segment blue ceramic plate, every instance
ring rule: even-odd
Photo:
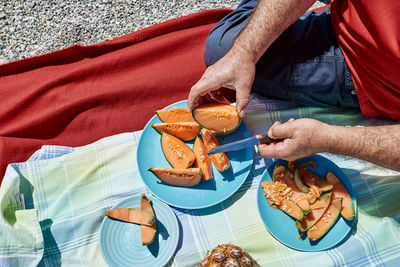
[[[148,169],[152,167],[157,167],[172,168],[164,156],[160,143],[160,134],[150,126],[154,123],[162,122],[155,115],[145,127],[143,131],[138,145],[137,156],[138,167],[142,178],[145,184],[154,195],[163,201],[175,207],[190,209],[197,209],[211,206],[221,202],[228,198],[239,189],[246,179],[250,171],[253,160],[253,147],[242,150],[227,153],[231,163],[231,168],[222,173],[217,170],[213,164],[213,172],[214,178],[208,181],[201,181],[197,186],[191,187],[177,187],[166,184],[162,182],[152,173]],[[243,121],[241,125],[235,132],[225,136],[219,136],[218,138],[222,144],[249,137],[251,136]],[[173,107],[187,107],[187,101],[182,101],[164,108],[169,110]],[[185,143],[191,148],[193,147],[193,141]]]
[[[319,176],[324,178],[328,171],[336,175],[346,187],[352,199],[355,210],[355,218],[349,222],[340,215],[335,224],[326,235],[316,241],[310,241],[305,234],[301,240],[296,239],[300,234],[295,225],[295,220],[284,213],[281,210],[271,207],[266,200],[261,184],[264,181],[272,181],[272,174],[275,166],[278,164],[287,166],[287,161],[281,160],[276,160],[264,173],[259,184],[257,194],[257,203],[260,216],[270,234],[279,241],[285,245],[291,248],[302,251],[319,251],[331,248],[343,241],[350,233],[352,227],[357,217],[357,209],[356,196],[351,184],[347,177],[339,167],[331,161],[319,155],[314,155],[298,160],[301,163],[312,160],[318,164],[316,170],[309,165],[307,165],[308,168],[319,175]]]
[[[153,197],[148,197],[152,204],[157,220],[157,230],[154,242],[144,247],[141,243],[141,226],[136,224],[119,221],[105,217],[102,223],[100,233],[100,246],[101,252],[107,264],[114,267],[121,266],[164,266],[171,258],[174,254],[178,245],[179,235],[178,223],[175,215],[169,206]],[[137,195],[124,200],[112,208],[123,208],[125,207],[140,208],[141,195]]]

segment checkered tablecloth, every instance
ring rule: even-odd
[[[136,150],[141,131],[110,136],[83,147],[44,146],[26,162],[9,165],[0,189],[0,266],[106,266],[99,249],[99,230],[105,211],[125,198],[145,192],[149,194],[140,177],[136,161]],[[243,185],[232,197],[221,203],[209,208],[198,210],[173,209],[181,225],[180,239],[176,253],[169,264],[173,266],[196,266],[211,248],[223,243],[233,243],[248,251],[262,266],[400,266],[400,174],[357,159],[328,154],[323,154],[338,165],[349,178],[357,195],[358,209],[358,219],[350,237],[338,247],[323,252],[301,252],[288,248],[273,238],[266,229],[259,216],[256,203],[256,191],[262,172],[272,163],[272,159],[265,159],[255,152],[253,167],[249,176]],[[290,118],[311,117],[331,124],[367,126],[394,122],[377,119],[365,119],[357,110],[341,110],[298,107],[288,102],[264,99],[253,95],[244,121],[252,134],[265,132],[275,120],[285,121]]]

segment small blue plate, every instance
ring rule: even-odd
[[[307,167],[320,176],[324,178],[327,172],[331,172],[338,177],[348,190],[353,202],[355,212],[355,216],[353,220],[349,221],[340,216],[333,227],[323,237],[316,241],[310,241],[305,234],[302,239],[298,240],[299,232],[295,225],[295,220],[278,209],[271,207],[266,200],[261,184],[264,181],[272,181],[272,174],[275,167],[278,164],[287,166],[287,161],[278,159],[271,164],[264,173],[258,186],[257,193],[257,203],[260,216],[267,229],[273,237],[285,245],[291,248],[302,251],[322,251],[333,247],[343,241],[349,234],[357,216],[357,207],[356,196],[351,184],[347,177],[339,167],[331,161],[326,158],[319,155],[314,155],[297,160],[297,162],[302,163],[308,161],[314,161],[317,165],[316,169],[307,164]]]
[[[114,267],[121,266],[164,266],[171,258],[174,254],[178,245],[179,235],[179,229],[177,219],[170,207],[157,199],[153,197],[148,197],[152,204],[156,216],[157,230],[154,242],[144,247],[141,242],[141,226],[136,224],[124,222],[118,220],[110,219],[106,215],[101,225],[100,236],[100,250],[107,264]],[[137,195],[124,200],[113,207],[113,209],[118,208],[140,208],[141,195]]]
[[[153,195],[165,202],[176,207],[188,209],[197,209],[209,207],[219,203],[228,198],[238,190],[244,182],[249,174],[253,160],[253,147],[237,151],[227,153],[232,167],[221,174],[212,163],[214,178],[207,181],[201,181],[197,186],[191,187],[177,187],[166,184],[161,181],[152,173],[148,169],[152,167],[157,167],[172,168],[164,156],[160,143],[160,134],[150,126],[154,123],[162,122],[155,115],[147,124],[142,133],[138,146],[137,155],[137,159],[139,171],[144,182]],[[234,132],[228,135],[217,137],[222,144],[250,137],[250,134],[245,124],[242,122],[239,128]],[[187,101],[182,101],[164,108],[169,110],[173,107],[187,107]],[[191,149],[193,146],[193,141],[185,142]]]

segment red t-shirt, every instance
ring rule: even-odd
[[[331,5],[331,14],[333,26],[336,35],[347,64],[351,72],[353,80],[358,96],[361,109],[364,115],[368,117],[376,116],[390,118],[396,120],[400,120],[400,0],[332,0]]]

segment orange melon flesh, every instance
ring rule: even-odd
[[[331,202],[328,208],[324,214],[317,223],[313,226],[307,231],[307,235],[309,239],[314,241],[317,240],[326,234],[331,228],[335,223],[339,216],[341,210],[342,204],[342,199],[340,198],[336,198],[331,201]]]
[[[211,160],[217,169],[221,172],[222,172],[230,168],[230,162],[228,157],[226,153],[220,152],[222,153],[217,153],[210,156]],[[208,151],[220,145],[220,143],[213,133],[209,130],[205,128],[202,128],[201,133],[205,146],[207,150]]]
[[[195,158],[193,151],[182,141],[174,136],[164,132],[162,132],[161,137],[161,144],[163,152],[167,160],[173,168],[188,168],[193,165]]]
[[[301,208],[295,203],[289,199],[283,199],[281,205],[278,206],[279,209],[283,211],[290,216],[297,220],[302,220],[304,216],[304,214]]]
[[[188,112],[188,108],[180,108],[172,107],[174,108],[170,109],[157,110],[156,113],[160,120],[165,123],[188,122],[195,122],[195,121],[192,116],[192,113]]]
[[[201,169],[202,177],[203,180],[209,180],[213,178],[212,167],[210,158],[207,154],[207,151],[205,146],[199,137],[197,137],[194,142],[193,151],[195,155],[196,160],[195,158],[194,166],[199,168]]]
[[[159,133],[166,132],[180,139],[180,140],[187,141],[193,140],[199,134],[200,130],[200,126],[198,123],[194,122],[179,122],[175,123],[157,123],[150,125]]]
[[[178,169],[174,169],[162,168],[155,167],[149,169],[152,173],[156,175],[160,180],[170,185],[186,187],[191,187],[197,185],[201,180],[201,168]]]
[[[311,205],[311,212],[310,212],[304,217],[302,221],[296,221],[296,227],[302,232],[304,232],[311,228],[323,215],[327,209],[331,201],[331,199],[332,193],[328,193],[320,197],[315,203]],[[317,209],[313,208],[313,206],[317,206],[318,208]],[[321,208],[321,204],[323,205]]]
[[[194,120],[198,123],[203,127],[216,132],[228,134],[235,130],[240,126],[241,120],[235,107],[227,104],[210,103],[197,106],[192,112]]]
[[[284,187],[282,183],[276,182],[272,182],[264,181],[261,185],[263,189],[266,199],[270,206],[279,208],[284,212],[290,216],[298,220],[302,220],[304,216],[302,209],[295,203],[292,200],[284,198],[281,194],[281,192]]]
[[[330,183],[326,180],[322,178],[318,175],[307,168],[302,166],[301,168],[300,166],[300,176],[303,182],[309,187],[311,187],[312,184],[320,188],[323,192],[330,191],[332,188],[333,187],[331,183]]]
[[[299,190],[291,176],[293,175],[291,173],[285,166],[281,165],[276,165],[274,170],[273,173],[273,181],[280,181],[284,183],[289,187],[290,187],[293,193],[291,194],[290,199],[294,202],[306,213],[310,212],[311,210],[310,202],[309,201],[308,196],[301,191]]]
[[[109,217],[115,219],[127,222],[139,224],[148,225],[150,226],[154,224],[155,220],[154,215],[148,211],[140,209],[134,208],[119,208],[117,209],[107,210],[105,214]]]
[[[151,244],[154,240],[156,234],[157,228],[156,220],[155,219],[153,226],[141,225],[141,233],[142,245],[147,245]],[[145,194],[141,194],[141,201],[140,208],[149,212],[155,217],[155,215],[154,211],[150,202],[147,198]]]
[[[333,187],[331,191],[332,193],[332,197],[335,198],[341,198],[343,199],[342,204],[341,214],[344,218],[348,220],[352,220],[354,218],[355,214],[354,206],[352,200],[351,196],[346,188],[341,182],[333,173],[329,172],[328,172],[326,176],[326,180],[333,185]]]

